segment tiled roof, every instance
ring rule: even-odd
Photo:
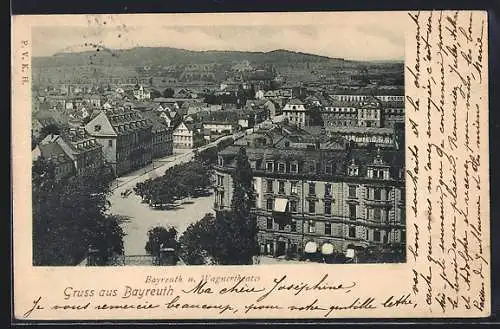
[[[405,107],[404,102],[405,101],[381,101],[382,107],[385,108],[403,108]]]
[[[77,131],[79,130],[73,131],[71,129],[67,129],[61,132],[61,137],[70,146],[73,153],[84,153],[84,152],[102,147],[96,140],[96,139],[87,134],[84,130]]]
[[[295,98],[295,99],[290,100],[287,104],[294,105],[304,105],[304,103],[300,100]]]
[[[51,143],[44,144],[40,144],[39,147],[41,154],[45,159],[56,162],[56,164],[59,163],[65,163],[71,161],[71,160],[66,154],[59,144],[55,142],[49,142]]]
[[[348,133],[371,134],[393,134],[394,130],[390,128],[367,127],[349,126],[328,126],[324,128],[329,132],[332,133],[348,134]]]
[[[158,113],[153,111],[146,111],[142,113],[142,115],[152,126],[152,131],[158,131],[168,129],[168,128],[163,122],[165,121],[161,118],[160,118]]]
[[[153,125],[143,118],[140,112],[133,110],[128,110],[121,108],[116,109],[112,109],[105,112],[106,116],[117,134],[123,134],[129,131],[144,129]]]
[[[391,89],[381,87],[375,88],[365,87],[355,88],[346,88],[338,87],[336,88],[330,89],[329,93],[333,94],[342,95],[381,95],[396,96],[400,96],[404,95],[404,87],[398,87]]]
[[[250,161],[256,161],[256,170],[266,171],[266,161],[282,161],[286,163],[297,161],[299,165],[299,174],[310,174],[309,168],[306,164],[309,162],[321,163],[323,169],[325,164],[330,163],[335,165],[333,169],[333,175],[345,175],[347,167],[351,165],[353,158],[355,164],[359,166],[360,176],[366,175],[367,166],[376,166],[375,161],[379,153],[383,162],[382,166],[389,166],[393,173],[393,177],[397,177],[396,172],[404,166],[404,151],[392,150],[378,150],[357,149],[327,150],[305,149],[289,149],[267,148],[262,147],[258,148],[253,148],[247,147],[246,152]],[[226,167],[235,167],[236,163],[236,157],[240,147],[238,146],[230,146],[218,153],[224,158]]]

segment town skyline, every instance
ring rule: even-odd
[[[198,52],[202,53],[203,52],[228,52],[258,54],[263,54],[282,51],[285,52],[289,52],[299,54],[323,57],[330,59],[338,59],[356,62],[375,62],[385,63],[383,62],[391,63],[391,62],[395,63],[404,62],[404,59],[383,59],[361,60],[350,59],[316,54],[310,52],[291,50],[293,49],[278,48],[265,51],[260,51],[238,50],[216,49],[199,50],[195,50],[184,48],[173,47],[165,46],[153,46],[149,47],[145,46],[137,46],[129,48],[118,48],[114,49],[99,45],[92,44],[89,49],[85,50],[68,52],[70,51],[63,51],[47,56],[34,56],[34,58],[39,58],[50,57],[59,55],[64,54],[80,54],[87,53],[93,51],[98,48],[101,50],[110,51],[108,52],[117,51],[121,51],[139,49],[170,49],[186,51]]]

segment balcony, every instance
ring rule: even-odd
[[[364,198],[364,200],[367,205],[385,207],[392,207],[393,203],[393,200],[379,200],[367,198]]]

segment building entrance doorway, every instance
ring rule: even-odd
[[[278,241],[277,244],[276,256],[280,256],[285,254],[286,252],[286,245],[284,241]]]

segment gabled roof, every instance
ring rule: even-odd
[[[300,100],[296,98],[295,98],[291,100],[286,104],[295,105],[304,105],[304,103]]]
[[[63,149],[58,143],[54,142],[49,142],[51,143],[41,144],[38,146],[40,151],[41,156],[48,160],[53,161],[57,164],[58,163],[63,163],[70,162],[71,160],[67,154],[65,153]]]
[[[105,111],[102,111],[87,124],[85,128],[88,133],[93,136],[106,137],[104,136],[116,137],[117,133],[114,128],[106,114]]]
[[[145,112],[143,112],[142,115],[152,126],[152,131],[158,131],[168,129],[167,125],[166,125],[157,112],[149,111]]]

